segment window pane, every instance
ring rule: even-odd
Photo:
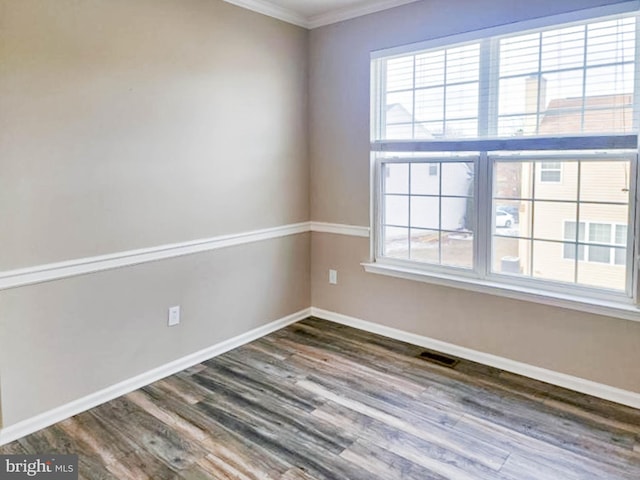
[[[575,261],[560,261],[564,256],[564,252],[565,244],[556,242],[533,241],[533,278],[545,279],[554,281],[569,282],[573,283],[575,278]]]
[[[448,87],[446,93],[446,119],[464,119],[477,117],[478,113],[478,83],[458,85]]]
[[[520,35],[500,40],[500,74],[503,76],[519,74],[528,74],[537,72],[539,67],[540,41],[540,33]]]
[[[530,175],[524,176],[523,171],[525,174],[531,171],[530,167],[523,169],[524,164],[520,162],[494,162],[494,196],[501,198],[523,198],[531,196],[531,188],[532,180]]]
[[[403,57],[386,60],[386,84],[388,92],[413,88],[413,56]]]
[[[583,25],[549,31],[542,34],[542,71],[558,70],[563,68],[582,67],[584,60],[585,34],[585,27]]]
[[[449,138],[470,138],[477,137],[478,128],[478,124],[476,118],[471,120],[448,120],[445,125],[445,136]]]
[[[572,244],[564,243],[564,251],[563,258],[570,260],[575,260],[576,250],[576,245]],[[585,250],[585,245],[577,245],[578,256],[578,260],[583,261],[585,258],[584,254]]]
[[[413,122],[413,91],[407,91],[409,92],[389,93],[386,98],[387,101],[386,106],[387,113],[386,120],[386,124],[392,124]]]
[[[636,27],[634,18],[625,18],[621,19],[593,23],[588,26],[587,41],[588,48],[587,59],[587,64],[590,65],[611,63],[612,58],[618,61],[633,61],[635,52],[635,39],[636,35],[635,30]]]
[[[416,88],[444,85],[445,58],[445,53],[443,49],[438,51],[420,54],[416,56]]]
[[[629,94],[633,92],[634,72],[634,64],[626,64],[624,65],[619,65],[600,67],[596,67],[588,69],[586,75],[586,96],[591,98],[591,102],[587,101],[587,107],[593,106],[594,107],[603,100],[607,100],[610,106],[628,99],[620,98],[623,94]],[[601,96],[607,96],[610,98],[596,98]]]
[[[494,221],[495,229],[494,233],[499,235],[516,236],[520,236],[520,233],[514,217],[509,212],[502,208],[496,208],[494,211],[494,215],[495,219]]]
[[[409,164],[384,164],[384,190],[386,193],[407,194],[409,186]]]
[[[423,197],[411,196],[411,226],[415,227],[431,229],[440,229],[440,199],[437,197]]]
[[[442,164],[442,195],[468,196],[473,196],[474,178],[474,164],[469,162],[447,162]]]
[[[615,240],[615,244],[620,245],[626,245],[627,243],[627,226],[625,225],[617,225],[616,227]]]
[[[446,78],[447,83],[452,83],[477,81],[479,76],[479,62],[480,48],[478,43],[470,45],[466,45],[461,47],[447,49]]]
[[[538,111],[535,106],[538,99],[537,85],[538,77],[518,77],[499,80],[499,104],[498,111],[499,115],[512,114],[524,114]]]
[[[417,123],[415,126],[415,139],[425,139],[442,138],[444,135],[444,121],[438,121],[436,122],[431,122]]]
[[[589,223],[589,230],[588,241],[596,243],[611,243],[611,225],[607,224],[595,223]]]
[[[388,257],[404,259],[409,259],[409,245],[408,241],[409,235],[409,230],[405,228],[385,227],[383,230],[383,255]]]
[[[580,222],[580,231],[576,232],[576,221],[566,221],[564,224],[564,239],[573,242],[583,242],[585,239],[585,226],[584,222]],[[576,259],[576,250],[578,251],[578,260],[584,260],[584,253],[585,249],[584,245],[578,245],[576,249],[576,244],[566,243],[564,245],[564,253],[563,258],[568,259]],[[576,233],[578,233],[578,237],[576,237]]]
[[[424,262],[434,264],[440,264],[440,232],[437,230],[433,230],[411,229],[411,259],[420,262]]]
[[[407,196],[385,195],[384,216],[384,222],[386,225],[401,226],[408,226],[409,214],[409,202]]]
[[[441,199],[442,203],[442,222],[441,229],[446,230],[462,230],[466,228],[471,229],[472,225],[468,222],[467,215],[467,208],[471,205],[467,198],[449,198],[445,197]]]
[[[386,139],[407,140],[413,138],[413,124],[399,124],[397,125],[386,125],[385,137]]]
[[[498,237],[494,237],[492,244],[492,255],[493,259],[492,266],[492,272],[513,275],[519,275],[530,276],[530,265],[529,261],[530,251],[530,241],[518,239]]]
[[[519,115],[515,116],[498,117],[498,128],[497,135],[501,137],[518,137],[535,133],[537,129],[538,116],[534,115]]]
[[[526,208],[525,205],[530,202],[511,201],[505,200],[495,200],[495,211],[502,211],[508,213],[512,217],[513,221],[516,225],[520,223],[520,216],[521,212],[525,212]]]
[[[611,243],[611,225],[598,223],[590,223],[588,231],[588,241],[596,243]],[[612,249],[607,247],[597,246],[588,246],[588,259],[590,262],[611,263],[611,259]]]
[[[585,202],[580,204],[580,220],[588,223],[603,224],[607,223],[611,233],[611,226],[616,224],[625,225],[628,221],[628,205],[610,205],[590,203]],[[607,240],[601,243],[610,244],[614,242],[609,235]],[[590,232],[586,241],[593,241],[590,237]],[[604,233],[602,237],[604,240]],[[599,227],[594,228],[599,229]]]
[[[442,264],[445,265],[468,268],[472,268],[473,264],[473,234],[454,232],[442,232]]]
[[[615,248],[614,251],[614,261],[615,265],[625,265],[626,263],[626,249],[622,248]]]
[[[580,182],[581,198],[583,201],[594,202],[613,202],[628,203],[629,199],[630,177],[630,167],[631,165],[629,161],[591,161],[582,163],[580,172],[581,178]]]
[[[562,162],[558,166],[556,162],[536,162],[534,166],[536,170],[535,179],[535,198],[542,200],[550,200],[577,201],[578,197],[578,161],[567,160]],[[548,168],[549,165],[553,165],[553,168]]]
[[[432,88],[416,90],[415,104],[416,114],[416,121],[422,122],[440,120],[444,118],[444,87],[438,87],[436,88]]]
[[[575,240],[575,223],[577,216],[577,205],[574,203],[537,201],[535,204],[533,227],[533,235],[536,239],[545,240],[554,240],[558,241],[565,240]],[[567,239],[567,223],[573,228],[573,236]]]
[[[597,287],[612,290],[624,291],[626,288],[626,270],[624,266],[600,262],[578,262],[578,283],[583,285]]]
[[[607,247],[593,246],[589,246],[588,251],[588,260],[591,262],[607,263],[607,264],[611,262],[611,249]]]
[[[415,195],[419,194],[426,195],[438,195],[440,191],[439,166],[437,163],[415,163],[411,165],[411,193]]]

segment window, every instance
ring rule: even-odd
[[[636,12],[594,17],[592,12],[582,12],[584,20],[559,24],[547,18],[548,27],[489,35],[481,32],[467,35],[462,42],[439,40],[429,44],[397,48],[372,54],[372,152],[375,168],[374,260],[377,264],[468,281],[474,279],[504,286],[525,287],[628,302],[636,299],[634,244],[635,206],[638,136],[638,112],[636,31],[638,20]]]
[[[567,242],[564,247],[563,258],[567,260],[575,260],[576,245],[578,253],[577,260],[624,266],[626,261],[627,226],[598,222],[588,223],[580,222],[580,231],[576,237],[576,223],[572,221],[564,221],[564,238]],[[588,232],[588,238],[585,240],[585,232]]]
[[[562,163],[558,161],[551,162],[541,162],[540,167],[540,181],[547,183],[559,183],[561,180],[561,169]]]

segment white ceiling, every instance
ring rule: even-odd
[[[378,11],[413,2],[418,0],[224,0],[230,3],[298,25],[308,28],[314,28]]]

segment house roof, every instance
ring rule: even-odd
[[[612,95],[590,96],[584,98],[584,109],[582,97],[559,99],[552,100],[545,112],[539,127],[539,133],[543,135],[552,135],[581,132],[588,133],[606,133],[628,131],[633,127],[633,96],[629,94],[616,94]]]
[[[386,110],[386,121],[388,125],[401,124],[412,124],[414,119],[410,112],[405,109],[400,103],[388,104]],[[415,123],[414,130],[415,128],[415,137],[423,139],[426,138],[434,138],[434,135],[423,125],[419,123]]]

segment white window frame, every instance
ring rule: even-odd
[[[559,137],[521,137],[506,139],[479,138],[470,140],[388,141],[377,140],[380,126],[373,119],[378,118],[376,92],[380,91],[380,72],[373,60],[435,48],[452,46],[485,38],[574,22],[594,20],[602,17],[624,13],[637,12],[640,8],[640,0],[544,18],[451,37],[447,37],[372,53],[372,77],[371,212],[371,259],[363,264],[365,271],[420,281],[565,307],[640,321],[637,253],[639,249],[639,238],[634,231],[640,223],[636,207],[638,190],[638,108],[634,112],[634,133],[593,136],[581,135]],[[601,151],[610,149],[634,153],[634,158],[631,162],[629,215],[627,233],[627,288],[625,293],[610,292],[573,284],[558,286],[555,282],[493,273],[489,267],[491,238],[493,230],[492,193],[492,163],[489,159],[492,152],[544,150]],[[462,150],[479,153],[476,163],[475,187],[476,201],[476,223],[475,268],[471,270],[420,264],[416,262],[395,260],[381,255],[381,163],[385,161],[378,157],[379,152],[407,152],[407,157],[412,152],[459,152]],[[640,75],[635,75],[635,105],[640,95]],[[636,62],[640,51],[640,35],[636,35]],[[615,236],[615,225],[612,229]]]

